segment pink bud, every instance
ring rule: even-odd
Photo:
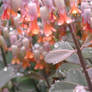
[[[20,48],[20,56],[23,58],[26,54],[26,48],[24,46]]]
[[[40,57],[40,51],[36,49],[37,50],[33,50],[34,55],[35,59],[35,60],[39,61]]]
[[[11,47],[13,56],[16,56],[18,53],[18,49],[17,45],[12,45]]]
[[[9,36],[9,32],[8,27],[4,27],[3,30],[3,34],[5,38],[8,38]]]
[[[65,5],[64,0],[54,0],[56,6],[59,10],[65,7]]]
[[[18,9],[20,9],[22,5],[22,0],[11,0],[11,3],[12,7],[11,7],[14,11],[18,11]]]
[[[49,14],[48,9],[44,6],[40,8],[40,13],[42,20],[42,21],[46,21],[48,18]]]
[[[83,13],[82,14],[82,15],[84,19],[84,23],[87,23],[89,21],[90,17],[91,9],[89,8],[87,9],[85,9]]]
[[[86,9],[90,8],[89,3],[87,2],[82,2],[81,4],[81,8],[82,12]]]
[[[16,41],[17,43],[17,35],[15,34],[10,33],[10,42],[11,44],[15,44]]]
[[[29,47],[29,39],[28,38],[24,38],[22,42],[24,47],[27,48]]]
[[[44,2],[46,6],[50,11],[54,9],[53,0],[44,0]]]
[[[31,14],[31,20],[34,20],[36,18],[37,20],[37,7],[35,3],[31,2],[28,4],[29,12],[30,16]]]

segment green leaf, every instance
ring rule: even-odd
[[[82,51],[82,55],[83,53],[84,58],[88,58],[92,59],[92,48],[90,47],[86,48],[85,47]]]
[[[54,46],[54,50],[61,50],[65,49],[70,50],[74,50],[70,43],[66,41],[60,41],[62,42],[57,42]],[[75,53],[72,54],[72,55],[65,59],[67,62],[71,63],[80,64],[79,58],[77,54]]]
[[[18,78],[17,82],[19,85],[19,87],[17,87],[21,90],[18,92],[32,92],[30,91],[35,92],[35,88],[34,81],[36,85],[37,83],[38,82],[34,80],[29,77],[21,77],[20,80]]]
[[[45,61],[48,63],[56,64],[63,61],[69,57],[74,53],[74,50],[60,49],[62,50],[54,50],[49,52],[45,57]]]
[[[1,70],[0,73],[0,88],[1,88],[9,81],[13,78],[16,77],[15,72],[14,74],[13,68],[9,67],[8,67],[7,71]]]
[[[61,81],[57,82],[53,85],[51,87],[49,91],[50,92],[73,92],[74,87],[75,89],[76,84],[71,83],[67,82],[66,82]]]
[[[44,80],[44,78],[40,73],[36,72],[31,72],[28,76],[32,79],[40,80]]]
[[[57,71],[66,73],[68,71],[72,69],[80,69],[82,67],[80,65],[71,63],[65,63],[61,65]]]
[[[76,69],[72,69],[68,71],[66,77],[65,81],[71,82],[74,83],[81,85],[87,86],[87,82],[84,75],[80,70]]]

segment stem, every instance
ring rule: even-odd
[[[3,48],[1,46],[1,51],[3,59],[4,66],[8,67],[7,66],[7,63],[5,54]]]
[[[34,80],[32,78],[32,81],[37,92],[41,92],[40,91],[36,84]]]
[[[50,86],[47,75],[46,76],[45,68],[43,71],[43,75],[46,82],[48,86],[49,89],[50,87]]]
[[[72,36],[73,39],[76,47],[78,56],[80,61],[80,63],[83,69],[83,71],[85,74],[86,79],[88,83],[88,85],[90,92],[92,92],[92,84],[90,78],[86,69],[86,67],[84,59],[82,55],[82,53],[80,49],[80,46],[77,40],[76,34],[75,34],[74,30],[76,30],[76,28],[74,24],[70,24],[69,26]]]

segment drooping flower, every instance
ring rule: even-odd
[[[33,20],[30,24],[30,29],[28,33],[29,35],[33,36],[34,35],[38,35],[39,33],[39,27],[37,23],[37,20]]]
[[[55,10],[54,3],[54,1],[52,0],[43,0],[43,1],[45,5],[49,10],[50,13],[52,10]]]
[[[34,55],[31,51],[27,51],[25,56],[24,59],[32,60],[34,56]]]
[[[37,22],[37,17],[38,17],[37,13],[38,15],[37,10],[37,5],[35,3],[31,2],[30,2],[28,6],[29,10],[30,19],[31,19],[30,25],[30,29],[29,33],[31,33],[33,35],[37,35],[39,32],[39,28]]]
[[[23,62],[22,65],[23,68],[25,69],[29,67],[30,67],[30,62],[29,61],[24,59],[22,62]]]
[[[40,63],[37,63],[35,67],[34,68],[35,70],[39,70],[37,69],[42,70],[44,69],[44,65]]]
[[[55,22],[56,18],[55,13],[54,15],[55,8],[54,4],[54,0],[43,0],[43,1],[45,5],[48,9],[49,13],[49,18],[50,22]]]
[[[20,64],[20,60],[16,57],[15,56],[12,60],[12,64]]]
[[[41,17],[44,28],[43,27],[44,31],[44,34],[47,36],[51,35],[53,31],[56,31],[53,27],[48,21],[49,13],[48,9],[44,6],[45,7],[41,7],[40,10]]]
[[[67,15],[66,13],[64,0],[55,0],[55,4],[58,10],[58,13],[59,17],[57,21],[58,23],[58,25],[63,25],[65,23],[71,23],[72,21]]]
[[[69,13],[73,15],[80,14],[81,12],[81,11],[78,7],[78,2],[79,4],[78,0],[70,0],[70,3],[71,7],[70,5],[71,8],[69,12]]]
[[[1,17],[2,20],[9,19],[10,18],[9,14],[10,15],[8,12],[7,8],[3,13]]]
[[[84,7],[84,9],[82,9],[82,20],[83,30],[85,30],[91,32],[92,32],[92,28],[91,24],[92,20],[92,16],[91,11],[92,11],[89,5],[87,6],[83,6],[89,4],[86,2],[84,3],[83,3],[81,7]]]

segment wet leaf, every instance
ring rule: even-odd
[[[49,91],[50,92],[73,92],[74,87],[75,89],[76,84],[71,83],[67,82],[66,82],[61,81],[57,82],[53,85],[51,87]]]
[[[65,81],[66,81],[78,84],[78,85],[82,85],[87,86],[87,82],[84,75],[80,70],[81,69],[78,70],[77,68],[76,70],[72,69],[68,71],[66,77]]]
[[[47,55],[46,54],[45,61],[48,63],[56,64],[63,61],[69,57],[74,53],[74,50],[71,50],[63,49],[61,50],[56,50],[50,51]]]
[[[13,72],[13,68],[10,67],[6,70],[8,71],[1,70],[0,73],[0,89],[2,87],[9,81],[13,78],[16,77],[15,73]]]

